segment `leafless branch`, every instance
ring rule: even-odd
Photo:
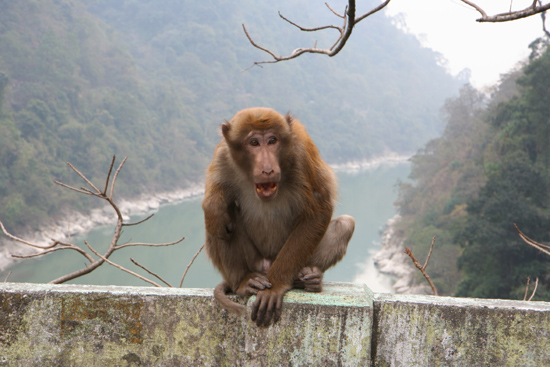
[[[547,30],[546,25],[546,11],[542,11],[544,12],[541,12],[542,26],[543,30],[547,37],[550,37],[550,31]],[[539,4],[542,5],[542,1],[540,0],[539,0]]]
[[[110,179],[110,177],[112,170],[113,167],[117,156],[113,155],[112,162],[111,162],[109,170],[107,176],[105,186],[103,191],[103,195],[106,196],[107,191]]]
[[[530,279],[528,276],[526,284],[525,292],[524,296],[523,301],[531,301],[535,294],[538,286],[538,277],[537,277],[535,282],[535,286],[531,295],[529,299],[527,299],[527,294],[529,289],[529,285]]]
[[[514,222],[514,225],[515,228],[519,234],[520,238],[526,243],[531,246],[548,255],[550,255],[550,246],[539,243],[533,240],[528,237],[521,231],[520,230]]]
[[[134,223],[123,223],[123,226],[132,226],[141,224],[152,218],[154,215],[154,213],[144,219]]]
[[[531,301],[535,294],[537,289],[538,285],[539,278],[537,277],[535,282],[535,286],[531,295],[529,299],[527,300],[530,301]]]
[[[52,239],[52,244],[45,246],[37,245],[31,242],[22,239],[9,233],[0,221],[0,227],[5,235],[9,238],[21,244],[42,250],[41,252],[30,255],[11,255],[17,258],[29,258],[36,257],[62,250],[73,250],[83,255],[90,263],[83,268],[50,281],[49,283],[59,284],[86,274],[90,273],[105,262],[121,269],[139,278],[156,286],[160,285],[120,266],[108,260],[109,256],[115,251],[125,247],[134,246],[169,246],[182,242],[184,237],[174,242],[157,244],[151,243],[129,243],[118,245],[119,240],[124,226],[136,225],[144,222],[152,217],[151,215],[144,219],[135,223],[124,223],[123,215],[117,205],[113,200],[113,196],[116,180],[127,158],[124,158],[118,167],[112,179],[110,179],[116,158],[114,155],[108,172],[104,190],[100,191],[89,179],[71,164],[67,163],[94,191],[86,188],[77,188],[55,181],[58,185],[83,194],[96,196],[108,202],[116,213],[117,217],[117,221],[112,239],[108,248],[102,256],[85,241],[86,246],[99,258],[95,259],[89,252],[71,243],[69,228],[69,243]],[[111,189],[107,197],[107,191],[110,183]]]
[[[158,279],[164,283],[169,287],[173,288],[173,286],[161,277],[155,273],[151,271],[144,266],[140,264],[132,258],[129,259],[137,266],[148,272],[150,274],[154,276]]]
[[[511,9],[507,12],[499,14],[493,15],[489,15],[478,5],[471,1],[467,0],[460,0],[464,3],[468,5],[473,8],[480,13],[481,17],[476,20],[479,22],[502,22],[511,21],[527,17],[544,12],[550,8],[550,3],[542,4],[542,1],[534,0],[532,4],[526,8],[522,10],[512,11]]]
[[[89,180],[80,172],[74,167],[71,163],[67,162],[67,166],[68,165],[89,185],[95,190],[97,194],[99,194],[101,193],[90,180]],[[82,188],[81,189],[83,190],[87,190],[88,189]],[[89,191],[91,195],[93,192]]]
[[[7,283],[9,279],[10,275],[11,277],[12,271],[9,271],[5,279],[4,278],[4,283]]]
[[[104,256],[100,254],[89,245],[87,241],[84,241],[87,246],[95,255],[99,257],[104,261],[117,268],[124,271],[145,281],[157,287],[161,287],[161,285],[142,276],[117,264],[111,261],[107,258]]]
[[[117,177],[119,173],[127,159],[127,157],[125,157],[117,169],[114,176],[112,181],[110,193],[109,197],[112,201],[113,199],[113,194]]]
[[[127,243],[120,245],[116,245],[115,248],[117,250],[125,247],[136,246],[141,246],[158,247],[169,246],[177,244],[181,242],[186,238],[182,236],[182,238],[176,241],[168,243],[158,243],[160,244],[154,243]]]
[[[183,282],[190,267],[193,263],[199,254],[203,249],[205,245],[203,244],[195,254],[191,261],[190,262],[187,266],[184,272],[179,285],[180,289],[182,286]]]
[[[430,285],[435,296],[439,296],[436,288],[433,282],[427,273],[426,270],[427,264],[428,266],[429,259],[433,250],[434,245],[435,241],[435,235],[432,240],[431,246],[427,257],[423,267],[420,263],[415,257],[412,253],[412,252],[409,248],[405,248],[405,251],[407,255],[411,258],[414,264],[421,272]]]
[[[312,32],[328,29],[334,29],[339,32],[339,36],[332,46],[327,49],[320,49],[316,47],[316,41],[314,47],[306,48],[297,48],[289,56],[278,56],[273,52],[266,48],[258,45],[252,38],[248,32],[244,24],[242,25],[245,34],[251,44],[255,47],[269,54],[274,59],[269,61],[264,61],[254,62],[251,67],[258,65],[269,63],[276,63],[281,61],[285,61],[293,59],[303,54],[308,53],[324,54],[330,57],[334,56],[340,52],[345,45],[352,33],[355,25],[367,17],[383,9],[391,0],[385,0],[383,3],[369,11],[357,17],[355,16],[356,12],[356,7],[355,0],[349,0],[343,15],[339,14],[335,11],[326,3],[325,4],[331,12],[338,17],[343,19],[343,23],[341,26],[329,25],[319,27],[311,28],[302,27],[291,21],[279,13],[279,16],[284,20],[300,29],[301,31]]]

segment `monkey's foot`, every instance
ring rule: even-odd
[[[317,266],[308,267],[303,268],[299,271],[295,280],[293,284],[294,288],[299,288],[309,292],[322,292],[322,285],[323,273]]]

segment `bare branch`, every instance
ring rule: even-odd
[[[543,30],[547,37],[550,37],[550,32],[546,27],[546,11],[542,11],[544,12],[541,12],[542,26]],[[542,1],[540,0],[539,0],[539,4],[542,5]]]
[[[531,301],[534,296],[537,289],[538,285],[539,278],[537,277],[535,282],[535,286],[531,295],[529,299],[527,300],[530,301]]]
[[[10,275],[11,277],[12,271],[9,271],[5,279],[4,278],[4,283],[7,283],[9,279]]]
[[[98,194],[96,194],[87,189],[81,188],[79,189],[65,184],[55,180],[54,183],[61,186],[77,192],[88,195],[98,196]]]
[[[54,252],[62,250],[74,250],[78,252],[88,259],[92,264],[95,260],[85,251],[79,247],[71,244],[67,244],[57,241],[53,243],[57,246],[59,244],[66,247],[59,247],[51,248],[47,250],[37,253],[29,255],[18,255],[12,254],[11,256],[15,258],[19,258],[24,259],[37,257],[45,255]]]
[[[141,246],[158,247],[169,246],[177,244],[181,242],[186,238],[182,236],[182,238],[176,241],[168,243],[162,243],[158,244],[154,243],[127,243],[120,245],[116,245],[115,248],[117,250],[125,247],[136,246]]]
[[[138,225],[145,222],[154,216],[154,213],[144,219],[134,223],[123,223],[123,226],[131,226]]]
[[[117,169],[114,176],[112,181],[110,193],[109,197],[112,201],[113,199],[113,194],[117,177],[119,173],[127,159],[127,157],[125,157]]]
[[[432,289],[434,295],[438,297],[438,293],[436,288],[433,282],[427,273],[426,270],[427,265],[433,249],[435,241],[435,235],[432,240],[431,246],[426,260],[424,265],[422,266],[419,262],[415,257],[412,252],[409,248],[405,248],[405,253],[412,259],[413,263],[421,272],[429,284]]]
[[[543,5],[541,1],[535,0],[531,3],[533,4],[522,10],[514,11],[509,11],[505,13],[498,14],[489,16],[480,6],[471,1],[467,0],[460,0],[464,3],[468,5],[473,8],[481,14],[481,18],[477,19],[478,22],[502,22],[511,21],[519,19],[526,18],[533,15],[544,12],[550,8],[550,3],[545,4]]]
[[[88,247],[95,255],[99,257],[104,261],[117,268],[128,273],[137,277],[142,280],[151,284],[157,287],[163,287],[157,283],[142,276],[117,264],[109,260],[105,257],[100,254],[91,247],[87,242],[88,241],[84,241],[85,243]]]
[[[112,265],[121,269],[139,278],[156,286],[161,286],[156,283],[149,280],[108,260],[109,256],[115,251],[125,247],[134,246],[150,246],[154,247],[174,245],[184,240],[183,237],[175,242],[155,244],[151,243],[127,243],[122,245],[118,245],[119,240],[124,226],[130,226],[140,224],[151,218],[153,214],[144,219],[134,223],[124,223],[124,218],[119,208],[113,200],[113,196],[116,180],[127,158],[124,158],[114,174],[111,183],[111,188],[109,196],[106,195],[116,156],[113,156],[108,172],[104,190],[103,192],[99,191],[95,185],[83,174],[74,167],[71,163],[67,163],[86,183],[97,192],[94,192],[86,188],[76,188],[57,181],[53,181],[58,185],[83,194],[96,196],[108,202],[116,213],[117,217],[117,221],[112,239],[108,248],[102,256],[90,246],[88,242],[84,241],[86,245],[92,253],[99,257],[99,259],[94,259],[91,254],[79,247],[72,244],[70,238],[70,227],[69,230],[69,243],[57,240],[53,240],[52,245],[44,246],[37,245],[10,234],[5,228],[2,222],[0,222],[0,227],[5,235],[9,238],[22,244],[42,250],[41,252],[29,255],[11,255],[16,258],[31,258],[40,256],[62,250],[74,250],[86,257],[90,264],[81,269],[62,276],[49,282],[55,284],[63,283],[67,281],[81,276],[90,273],[106,261]],[[167,283],[155,274],[152,274],[167,284]]]
[[[190,267],[193,263],[199,254],[203,249],[205,245],[203,244],[195,254],[191,261],[190,262],[187,266],[184,272],[180,282],[179,287],[181,288],[186,275]]]
[[[158,275],[155,273],[151,271],[144,266],[140,264],[132,258],[129,259],[137,266],[148,272],[150,274],[154,276],[158,279],[164,283],[168,286],[172,288],[173,288],[173,286]]]
[[[116,159],[116,155],[113,155],[112,162],[111,162],[109,170],[107,176],[105,186],[103,191],[103,195],[106,196],[107,191],[110,179],[110,176]]]
[[[297,48],[289,56],[278,56],[270,50],[257,44],[248,33],[244,24],[242,25],[246,36],[251,44],[255,47],[269,54],[274,59],[269,61],[264,61],[254,62],[251,67],[263,64],[291,60],[305,53],[309,53],[324,54],[330,57],[334,56],[340,52],[345,45],[352,33],[355,25],[367,17],[383,9],[391,0],[385,0],[382,4],[363,14],[358,17],[355,16],[356,10],[355,0],[349,0],[343,16],[334,11],[327,3],[325,3],[329,10],[338,17],[344,19],[343,26],[338,26],[330,25],[312,28],[308,28],[300,26],[286,18],[279,12],[279,16],[286,21],[300,29],[301,31],[310,32],[318,31],[328,29],[336,29],[341,34],[330,48],[326,49],[320,49],[316,47],[316,42],[313,48]]]
[[[549,252],[550,246],[539,243],[533,240],[528,237],[522,232],[519,229],[515,223],[514,224],[515,228],[519,234],[520,238],[526,243],[531,246],[548,255],[550,255],[550,250]]]
[[[101,194],[101,191],[95,187],[92,182],[88,179],[79,171],[74,167],[71,163],[67,162],[67,166],[68,165],[89,185],[95,190],[97,194]],[[87,190],[83,188],[82,188],[80,189]],[[91,191],[89,192],[93,194]]]
[[[34,244],[28,241],[24,240],[9,233],[5,228],[2,222],[0,220],[0,227],[5,235],[9,238],[15,241],[26,245],[32,247],[40,249],[48,249],[56,246],[58,244],[55,242],[50,245],[46,246],[42,246]]]
[[[528,289],[529,291],[529,285],[530,279],[528,276],[527,279],[525,290],[523,301],[526,301],[527,297]]]
[[[429,252],[427,256],[426,260],[422,268],[425,269],[426,269],[428,263],[431,256],[432,251],[433,251],[435,240],[435,236],[433,236],[432,241]]]
[[[346,6],[345,10],[344,15],[342,15],[338,13],[333,9],[330,6],[326,1],[325,4],[330,11],[337,16],[341,18],[345,18],[345,14],[347,11],[348,7]]]

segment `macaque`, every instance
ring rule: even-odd
[[[337,194],[337,181],[334,172],[321,158],[317,148],[301,123],[289,115],[284,116],[269,108],[251,108],[240,111],[229,121],[222,125],[223,138],[215,150],[213,159],[207,170],[205,196],[202,205],[205,217],[206,237],[205,247],[209,257],[224,279],[214,290],[215,299],[225,308],[240,315],[246,315],[246,307],[228,299],[227,293],[233,292],[245,298],[256,295],[251,311],[251,318],[259,326],[267,326],[280,318],[283,296],[289,289],[298,288],[313,292],[321,292],[323,273],[343,258],[356,224],[351,216],[343,215],[331,220]]]

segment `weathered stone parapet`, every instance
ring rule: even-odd
[[[373,366],[511,366],[550,366],[550,302],[533,302],[424,296],[378,294],[375,298],[374,306],[373,347]]]
[[[210,289],[184,289],[137,287],[121,287],[0,283],[0,365],[21,366],[201,366],[341,365],[346,366],[369,365],[370,357],[373,294],[363,285],[344,283],[327,283],[322,293],[316,294],[294,291],[287,293],[281,320],[274,327],[258,328],[252,322],[229,314],[215,303]]]
[[[550,366],[550,303],[405,295],[373,294],[365,285],[345,283],[326,283],[322,293],[290,292],[286,295],[281,321],[274,326],[260,329],[251,321],[228,314],[213,299],[211,289],[189,289],[0,283],[0,366],[305,366],[511,366]]]

